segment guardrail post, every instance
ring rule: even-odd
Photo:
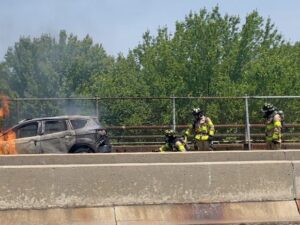
[[[96,115],[99,119],[99,99],[97,96],[95,100],[96,102]]]
[[[19,100],[20,99],[16,98],[16,115],[17,119],[16,117],[17,121],[17,124],[20,120],[20,115],[19,112],[20,114],[19,110],[20,106],[19,104]]]
[[[245,137],[245,142],[248,146],[248,150],[251,150],[251,138],[250,129],[249,114],[248,99],[250,98],[247,96],[245,96],[245,112],[246,122]]]
[[[176,104],[175,106],[176,100],[174,99],[176,99],[173,95],[172,100],[172,108],[173,112],[172,110],[173,118],[173,130],[176,131]]]

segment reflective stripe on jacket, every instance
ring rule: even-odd
[[[187,150],[186,147],[184,140],[181,138],[175,138],[177,139],[173,139],[175,140],[171,142],[168,142],[164,145],[159,148],[160,152],[171,151],[179,151],[183,152]]]
[[[190,128],[185,131],[184,135],[187,136],[191,136],[193,133],[196,140],[206,141],[209,139],[209,135],[212,136],[213,136],[215,132],[214,125],[209,117],[203,116],[202,118],[194,122],[194,123]]]
[[[270,142],[273,141],[281,142],[282,135],[281,132],[282,125],[281,120],[281,118],[279,114],[272,114],[268,119],[267,117],[265,130],[266,134],[266,141]]]

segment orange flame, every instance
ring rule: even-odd
[[[0,136],[0,156],[1,154],[5,155],[12,154],[17,154],[16,147],[16,142],[15,144],[16,136],[15,132],[11,131],[8,132],[8,133],[3,136]]]
[[[0,129],[0,155],[3,154],[17,154],[15,139],[16,141],[16,136],[15,132],[11,131],[10,131],[4,135],[1,135],[1,126]],[[3,118],[8,116],[9,114],[9,98],[6,96],[0,96],[0,100],[2,101],[2,106],[0,109],[0,120],[3,120]]]
[[[2,107],[0,109],[0,118],[3,118],[9,115],[9,98],[6,96],[0,96],[0,98],[2,102]]]

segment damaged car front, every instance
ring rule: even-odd
[[[96,152],[105,153],[110,152],[113,150],[112,149],[106,129],[101,126],[99,122],[97,117],[93,117],[73,116],[74,117],[70,117],[70,122],[75,132],[76,138],[76,143],[73,148],[74,148],[76,153],[85,152]]]

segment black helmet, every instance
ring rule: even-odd
[[[276,106],[275,108],[274,105],[270,103],[265,103],[262,108],[261,111],[264,115],[265,116],[269,115],[275,111],[276,110]]]
[[[205,113],[202,112],[204,111],[199,108],[193,108],[192,113],[194,116],[201,116]]]
[[[176,133],[174,130],[170,129],[166,130],[165,129],[164,133],[166,137],[175,137]]]

